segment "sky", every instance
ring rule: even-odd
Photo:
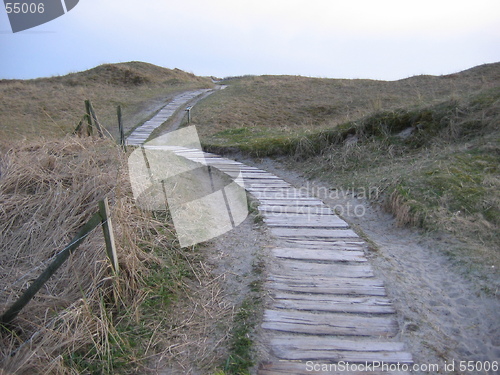
[[[26,79],[59,75],[85,70],[104,63],[142,61],[169,68],[177,68],[202,76],[224,77],[242,75],[283,74],[330,78],[365,78],[385,80],[395,80],[422,74],[442,75],[461,71],[478,65],[500,61],[500,0],[417,0],[253,0],[80,0],[76,7],[61,17],[29,30],[13,33],[5,9],[0,6],[0,79]]]

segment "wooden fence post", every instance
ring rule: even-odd
[[[93,134],[93,127],[95,126],[98,132],[98,134],[101,138],[105,137],[101,126],[98,120],[90,100],[85,100],[86,114],[88,123],[87,134],[89,136]]]
[[[106,197],[104,200],[99,202],[99,211],[103,227],[103,231],[106,245],[106,251],[111,263],[113,270],[117,275],[118,271],[118,261],[115,243],[113,229],[110,214],[108,200]]]
[[[85,100],[86,115],[87,123],[88,121],[87,131],[87,135],[90,136],[93,134],[93,126],[91,114],[91,105],[89,100]]]
[[[125,138],[124,134],[124,130],[122,120],[122,114],[121,107],[120,104],[117,108],[118,125],[119,127],[120,144],[123,149],[125,152],[127,151],[126,146]]]

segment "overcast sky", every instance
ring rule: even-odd
[[[57,19],[29,30],[13,34],[4,8],[0,8],[0,78],[31,78],[64,74],[91,68],[103,63],[143,61],[170,68],[177,68],[200,75],[221,77],[249,74],[284,74],[336,78],[367,78],[393,80],[420,74],[445,74],[460,71],[480,64],[500,61],[500,0],[414,0],[174,0],[81,0],[74,9]]]

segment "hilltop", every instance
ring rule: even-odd
[[[196,76],[178,69],[169,69],[142,62],[127,62],[129,63],[106,64],[84,71],[61,76],[28,80],[0,80],[0,145],[9,139],[59,138],[72,132],[84,114],[84,101],[88,99],[92,101],[99,119],[113,135],[117,134],[116,106],[121,104],[126,128],[131,128],[144,121],[142,113],[145,107],[149,108],[152,102],[158,101],[162,103],[175,93],[191,89],[212,87],[212,82],[210,78]]]
[[[331,128],[340,124],[360,119],[375,112],[407,108],[413,108],[440,103],[444,100],[463,97],[488,88],[500,86],[500,63],[484,65],[454,74],[442,76],[417,76],[397,81],[383,81],[360,79],[326,79],[297,76],[252,76],[229,78],[224,81],[228,88],[206,100],[204,104],[195,108],[193,117],[202,119],[198,130],[203,134],[206,145],[247,147],[247,143],[253,140],[263,140],[272,137],[292,137]]]

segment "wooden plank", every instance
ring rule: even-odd
[[[324,350],[372,352],[399,352],[405,349],[404,344],[400,342],[390,341],[381,341],[378,339],[369,339],[365,338],[361,339],[344,339],[337,336],[322,336],[300,335],[286,335],[280,334],[271,338],[269,342],[273,347],[280,347],[289,351],[313,350],[318,349]]]
[[[396,313],[389,299],[385,297],[369,296],[341,296],[314,294],[296,294],[277,291],[271,294],[274,308],[316,311],[343,312],[346,313],[366,313],[387,314]]]
[[[269,270],[270,274],[273,274],[283,276],[294,276],[302,278],[310,277],[357,278],[373,278],[373,271],[369,263],[321,263],[310,261],[302,261],[286,259],[281,259],[281,261],[270,265]]]
[[[252,181],[255,180],[269,180],[286,183],[287,182],[285,182],[277,177],[268,173],[257,173],[253,172],[255,173],[245,173],[245,178]]]
[[[292,214],[313,215],[334,215],[334,212],[329,208],[325,206],[314,206],[310,207],[306,206],[292,206],[274,205],[261,205],[257,208],[262,212],[266,212],[277,213],[280,215],[292,213]],[[272,216],[279,216],[277,215],[269,215]]]
[[[281,248],[275,248],[271,251],[273,255],[279,258],[302,260],[330,261],[337,262],[347,261],[352,262],[366,262],[367,260],[364,255],[364,252],[360,251],[325,250],[321,250],[298,248],[279,247]]]
[[[345,370],[346,366],[344,362],[342,368],[339,364],[333,363],[327,363],[323,361],[305,362],[296,361],[274,360],[276,361],[261,363],[259,367],[257,374],[262,375],[326,375],[410,375],[410,373],[403,371],[385,371],[373,370],[364,368],[358,371],[350,370]]]
[[[284,223],[297,224],[310,222],[311,223],[326,224],[330,222],[335,222],[336,224],[340,224],[347,225],[347,223],[337,215],[333,214],[316,214],[318,215],[310,214],[305,216],[301,214],[297,213],[289,213],[286,215],[282,215],[270,216],[267,220],[272,223]]]
[[[290,222],[285,219],[283,220],[273,220],[273,218],[279,218],[280,216],[265,217],[264,221],[268,227],[284,227],[295,228],[299,227],[306,228],[347,228],[350,226],[340,219],[336,220],[334,215],[327,215],[332,217],[332,221],[326,218],[324,221],[308,221],[305,217],[304,221],[292,221]],[[308,214],[303,216],[309,216]]]
[[[289,360],[326,360],[335,362],[366,363],[380,362],[389,363],[405,363],[409,364],[413,363],[411,354],[404,351],[404,346],[402,343],[367,339],[363,340],[349,340],[329,337],[325,337],[298,335],[293,336],[289,335],[281,336],[281,335],[270,340],[272,350],[276,357]]]
[[[284,197],[288,197],[293,195],[296,196],[308,196],[305,192],[301,190],[296,188],[290,184],[287,183],[283,181],[286,184],[288,184],[286,188],[277,189],[273,190],[257,192],[257,194],[259,194],[264,195],[273,193],[271,194],[278,193],[276,192],[282,193],[281,196]]]
[[[345,278],[331,278],[317,277],[300,280],[289,277],[273,275],[269,277],[267,283],[269,288],[279,291],[285,291],[291,293],[304,293],[321,294],[344,295],[373,296],[386,296],[386,292],[384,286],[375,279]]]
[[[366,243],[362,239],[358,238],[341,239],[337,238],[323,239],[319,240],[309,239],[299,239],[287,238],[281,241],[289,247],[294,247],[316,249],[323,249],[327,250],[331,249],[354,250],[361,250],[366,248]]]
[[[320,200],[312,198],[304,197],[304,198],[300,197],[296,198],[282,199],[262,198],[258,199],[263,205],[276,206],[324,206],[324,203]]]
[[[269,200],[273,200],[277,203],[275,204],[279,204],[282,202],[280,201],[285,201],[291,199],[295,199],[303,201],[316,201],[321,204],[325,204],[322,201],[317,198],[308,196],[303,194],[302,194],[297,197],[281,197],[283,196],[277,197],[268,197],[264,196],[259,199],[260,200],[264,202],[264,201]]]
[[[273,348],[273,352],[278,358],[290,360],[326,360],[338,362],[342,361],[352,363],[371,363],[375,362],[394,363],[412,363],[412,357],[410,353],[406,352],[369,352],[353,351],[320,350],[286,351],[281,348]]]
[[[368,336],[391,337],[397,334],[398,328],[396,320],[392,317],[377,317],[363,315],[332,313],[316,313],[300,311],[276,310],[265,310],[264,314],[262,327],[266,329],[294,333],[300,333],[316,335],[333,335],[356,336]]]
[[[220,165],[229,165],[238,166],[242,165],[241,163],[232,161],[230,160],[217,160],[201,158],[190,158],[192,157],[188,158],[193,161],[200,162],[205,162],[210,165],[216,168]]]
[[[256,191],[251,194],[255,194],[256,198],[261,199],[287,199],[301,197],[306,198],[310,198],[306,193],[302,192],[290,187],[285,188],[277,189],[266,191]]]
[[[279,237],[288,237],[300,239],[315,238],[357,238],[358,236],[355,232],[349,229],[332,229],[304,228],[291,228],[271,227],[271,233]]]
[[[255,179],[251,180],[249,179],[245,179],[246,181],[246,186],[255,190],[256,188],[260,188],[260,191],[265,191],[267,190],[263,188],[275,189],[279,189],[288,188],[291,186],[285,182],[281,181],[277,181],[266,179],[258,179],[260,180]],[[268,190],[271,191],[273,190]]]

